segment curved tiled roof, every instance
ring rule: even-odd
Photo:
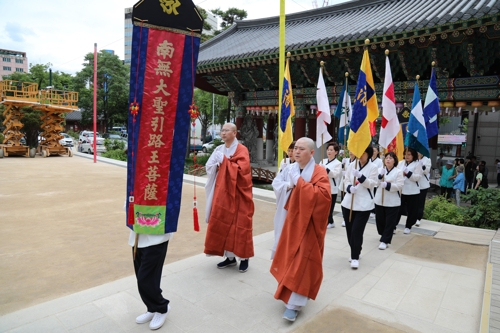
[[[353,0],[340,4],[287,15],[286,20],[286,44],[287,51],[320,45],[331,44],[434,27],[455,22],[479,18],[486,15],[496,14],[500,8],[500,0]],[[255,20],[237,21],[227,30],[201,45],[199,55],[198,64],[202,65],[224,61],[277,53],[279,44],[279,16]]]

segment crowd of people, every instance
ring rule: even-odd
[[[293,322],[308,300],[316,298],[323,279],[322,263],[326,230],[335,227],[333,213],[339,191],[341,195],[342,222],[350,248],[350,268],[359,269],[364,231],[370,216],[375,217],[376,226],[380,239],[379,249],[384,250],[389,247],[402,215],[406,216],[404,234],[410,234],[413,226],[419,226],[423,215],[427,192],[430,186],[431,160],[408,146],[404,153],[404,159],[400,161],[395,153],[389,152],[381,156],[378,148],[368,145],[359,159],[350,152],[349,157],[340,159],[344,152],[337,143],[327,143],[326,148],[326,157],[317,164],[314,158],[315,144],[310,138],[301,138],[289,144],[287,157],[281,161],[279,170],[272,184],[276,197],[276,212],[274,218],[274,243],[272,248],[270,272],[277,281],[277,288],[274,297],[285,304],[283,318]],[[238,266],[239,272],[244,273],[250,268],[250,260],[254,255],[252,232],[252,222],[254,211],[251,170],[249,152],[236,138],[237,130],[235,124],[227,123],[221,129],[221,137],[224,144],[217,147],[205,165],[208,178],[206,185],[206,216],[207,228],[204,253],[208,256],[220,256],[224,259],[215,266],[220,269]],[[137,323],[150,323],[150,329],[157,329],[162,326],[170,308],[169,301],[162,296],[160,287],[161,271],[171,234],[163,235],[139,235],[134,261],[139,293],[147,308],[147,312],[135,318]],[[460,205],[460,194],[470,188],[487,187],[487,170],[482,163],[476,164],[474,155],[464,164],[464,160],[445,161],[442,154],[436,163],[441,175],[440,183],[442,194],[447,197],[456,196]],[[133,245],[137,235],[131,230],[129,245]],[[497,159],[497,170],[500,187],[500,161]]]

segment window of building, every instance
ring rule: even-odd
[[[16,68],[16,72],[24,72],[24,69],[22,68]]]
[[[7,66],[3,66],[3,70],[6,71],[12,71],[11,67]]]
[[[23,64],[24,60],[22,59],[15,59],[15,62],[19,64]]]
[[[2,61],[3,59],[3,62],[11,62],[11,58],[3,57]]]

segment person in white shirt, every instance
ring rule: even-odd
[[[423,216],[427,195],[428,190],[430,187],[430,183],[429,179],[430,179],[431,166],[432,162],[428,157],[424,156],[420,153],[418,153],[419,160],[418,163],[422,170],[422,176],[419,182],[420,191],[419,198],[418,206],[417,219],[415,226],[420,226],[421,220]]]
[[[382,168],[384,165],[380,157],[379,158],[380,152],[379,154],[379,149],[377,146],[373,146],[373,154],[371,158],[371,161],[377,168],[378,169]],[[370,217],[375,217],[375,209],[371,212]],[[377,184],[374,188],[374,196],[376,195],[377,191],[377,186],[378,186]]]
[[[352,163],[348,166],[345,176],[346,193],[341,203],[343,216],[346,226],[347,239],[351,249],[351,268],[356,269],[359,267],[359,258],[362,248],[364,230],[371,211],[374,207],[373,188],[377,182],[377,168],[371,163],[370,158],[373,153],[373,148],[369,145],[360,158],[358,162]],[[352,203],[352,212],[351,209],[351,201]]]
[[[280,164],[280,172],[287,166],[295,162],[295,160],[293,154],[294,149],[296,141],[293,141],[289,146],[287,150],[287,157],[282,160]]]
[[[418,162],[418,155],[415,149],[407,147],[405,151],[405,160],[399,162],[398,167],[403,173],[405,181],[402,191],[401,206],[398,222],[402,215],[406,215],[407,217],[404,232],[404,234],[409,234],[413,225],[415,225],[417,218],[419,197],[420,191],[419,182],[422,176],[422,169]]]
[[[393,230],[399,221],[399,212],[401,204],[401,193],[404,183],[404,179],[403,172],[397,168],[398,160],[397,156],[394,152],[390,152],[385,155],[385,167],[378,168],[379,189],[375,196],[376,224],[379,235],[381,235],[379,249],[384,251],[391,243],[393,235]]]
[[[138,237],[137,247],[135,257],[133,261],[139,294],[148,311],[136,317],[136,323],[143,324],[150,322],[149,327],[153,330],[160,328],[164,324],[167,314],[170,310],[169,300],[164,298],[160,286],[162,270],[166,256],[169,240],[173,237],[173,233],[168,233],[160,235],[137,234],[131,229],[128,243],[132,248],[132,254],[134,251],[135,238]],[[124,210],[127,207],[125,201]]]
[[[340,149],[339,145],[336,143],[329,143],[326,150],[327,158],[323,160],[318,164],[326,169],[330,183],[331,191],[331,195],[332,201],[328,218],[328,224],[327,228],[334,228],[335,226],[332,214],[335,206],[336,200],[338,193],[338,188],[342,175],[342,167],[341,162],[337,159],[337,155]]]
[[[350,152],[349,153],[349,157],[346,157],[342,159],[342,174],[341,181],[339,186],[341,190],[341,200],[343,200],[345,195],[345,174],[347,169],[349,165],[355,161],[356,161],[356,159],[355,155]],[[342,227],[345,227],[345,219],[342,223]]]

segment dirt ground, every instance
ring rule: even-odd
[[[11,157],[0,159],[0,218],[2,229],[0,248],[0,316],[7,313],[119,279],[134,274],[128,242],[129,230],[125,225],[125,213],[123,209],[126,184],[126,169],[124,168],[79,157],[59,157],[37,158]],[[178,230],[169,246],[166,263],[174,262],[203,252],[206,228],[204,211],[205,205],[204,189],[197,186],[197,194],[201,232],[193,232],[193,185],[185,184]],[[256,212],[254,216],[254,236],[272,230],[275,204],[256,200]]]
[[[488,252],[489,250],[487,246],[475,245],[438,239],[426,236],[418,236],[420,237],[415,237],[397,251],[395,252],[402,254],[419,258],[443,263],[453,265],[466,267],[484,271],[485,264],[488,260]]]

